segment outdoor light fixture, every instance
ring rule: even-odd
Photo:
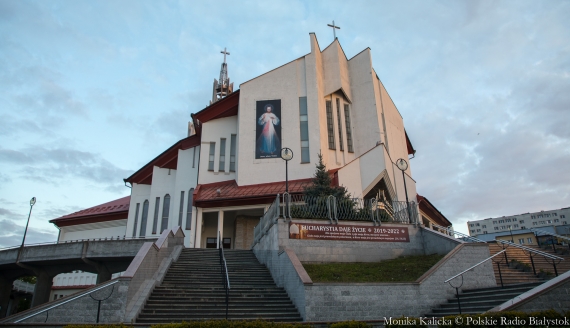
[[[32,209],[36,202],[36,197],[32,197],[30,201],[30,209],[24,234],[21,246],[22,249],[24,246],[25,238],[26,236],[29,223],[32,210]]]
[[[409,206],[409,202],[408,197],[406,183],[405,175],[404,171],[408,168],[408,164],[407,161],[402,158],[401,158],[396,161],[396,165],[402,172],[403,179],[405,192],[407,209],[408,211],[408,216],[411,224],[412,217],[411,219],[411,214]]]
[[[286,212],[285,217],[290,214],[289,211],[289,200],[290,198],[288,186],[288,161],[290,161],[293,157],[293,153],[291,149],[289,148],[282,148],[281,151],[281,157],[284,161],[285,159],[286,167],[286,201],[286,208],[287,214]]]

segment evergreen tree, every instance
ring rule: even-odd
[[[330,195],[337,197],[338,200],[345,199],[349,198],[350,196],[347,192],[346,188],[341,186],[332,186],[332,181],[331,177],[327,171],[323,159],[321,152],[318,152],[318,162],[316,165],[316,170],[315,174],[312,179],[312,184],[304,189],[304,193],[306,196],[317,197],[326,197]]]

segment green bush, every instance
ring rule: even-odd
[[[279,323],[260,320],[250,321],[213,320],[208,320],[206,321],[195,321],[164,324],[157,324],[151,325],[151,328],[306,328],[308,326],[297,323]],[[133,328],[133,326],[124,324],[110,324],[106,325],[68,325],[64,328]],[[365,326],[350,326],[352,328],[363,327]]]
[[[331,325],[330,324],[330,328],[368,328],[371,326],[363,322],[357,321],[351,320],[353,321],[348,321],[335,323]]]

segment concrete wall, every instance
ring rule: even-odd
[[[570,271],[552,279],[547,282],[536,287],[518,296],[514,299],[506,302],[490,310],[489,312],[506,311],[520,311],[529,312],[549,310],[554,310],[564,315],[570,308]]]
[[[435,307],[454,295],[454,288],[443,282],[448,278],[487,258],[489,254],[487,245],[481,244],[464,244],[457,247],[416,282],[408,283],[317,283],[305,286],[306,300],[306,321],[334,321],[351,320],[355,318],[362,320],[380,320],[386,317],[415,316],[423,316]],[[496,286],[495,277],[493,272],[492,263],[486,263],[465,274],[463,289]]]
[[[313,263],[330,262],[374,262],[409,255],[424,255],[424,250],[422,237],[419,228],[411,225],[391,224],[385,223],[381,227],[407,227],[410,235],[410,242],[378,242],[344,241],[306,240],[289,239],[288,224],[280,219],[278,225],[279,247],[282,249],[286,247],[293,250],[301,262]],[[362,222],[351,221],[338,223],[343,224],[360,225],[368,227],[372,227],[372,222]],[[295,223],[320,223],[320,220],[309,220],[295,219]],[[273,238],[268,235],[263,238]],[[329,221],[321,221],[324,223]]]
[[[459,245],[466,243],[447,235],[428,228],[421,227],[421,233],[423,240],[423,245],[426,254],[446,254]]]

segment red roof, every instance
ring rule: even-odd
[[[120,219],[125,219],[128,213],[130,201],[130,195],[122,198],[86,209],[63,216],[49,221],[51,223],[53,223],[60,227],[64,226],[97,222],[117,220]]]
[[[446,227],[452,225],[452,224],[434,205],[426,198],[418,194],[417,195],[419,209],[430,216],[433,220],[437,222],[437,224]]]
[[[229,181],[198,185],[194,192],[194,205],[203,208],[211,207],[226,206],[249,205],[270,203],[274,201],[277,194],[283,194],[285,191],[285,181],[242,186],[238,186],[235,180],[227,180]],[[289,194],[298,194],[304,192],[304,187],[311,184],[311,179],[289,180]]]

